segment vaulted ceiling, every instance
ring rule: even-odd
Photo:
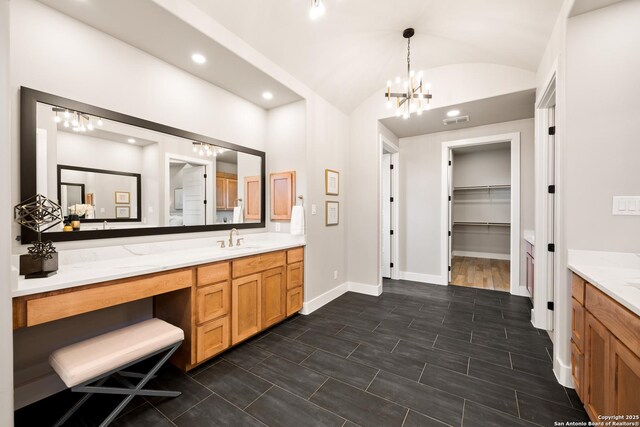
[[[308,18],[309,0],[189,0],[195,5],[343,111],[348,113],[377,90],[382,88],[386,81],[404,73],[406,69],[406,41],[401,36],[403,28],[414,27],[417,33],[412,40],[412,68],[416,70],[460,63],[493,63],[535,71],[540,60],[563,0],[326,0],[326,14],[315,21]]]

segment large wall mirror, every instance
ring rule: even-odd
[[[64,216],[78,216],[81,223],[80,231],[64,232],[61,225],[46,232],[47,238],[58,241],[221,230],[233,228],[256,228],[265,226],[265,153],[259,151],[96,107],[23,87],[21,91],[21,195],[23,200],[39,193],[60,203]],[[28,243],[35,237],[28,230],[22,229],[23,242]]]

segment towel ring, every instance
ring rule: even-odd
[[[304,207],[304,199],[302,195],[301,195],[297,197],[301,201],[300,205]]]

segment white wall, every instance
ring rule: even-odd
[[[10,231],[11,213],[7,207],[13,205],[10,192],[11,187],[3,184],[0,188],[0,205],[5,207],[0,212],[0,340],[2,347],[0,354],[0,426],[13,426],[13,364],[12,321],[10,266],[10,245],[11,235]],[[9,4],[8,0],[1,0],[0,5],[0,140],[8,141],[10,137],[10,116],[11,118],[9,87]],[[10,144],[0,142],[0,181],[7,183],[11,178]]]
[[[441,152],[443,142],[516,132],[521,132],[521,230],[533,228],[534,182],[533,168],[534,158],[534,119],[521,120],[400,139],[400,210],[399,221],[400,271],[433,281],[442,276],[441,266],[443,256],[440,245],[442,157]],[[521,284],[525,270],[523,259],[521,263]],[[520,251],[524,252],[524,244],[522,240]]]
[[[382,88],[366,100],[350,115],[349,166],[349,177],[347,189],[349,196],[349,206],[347,213],[349,226],[347,232],[349,268],[349,281],[377,285],[379,280],[380,251],[378,233],[380,221],[379,198],[380,172],[378,160],[379,156],[379,133],[378,120],[388,117],[393,113],[386,109],[381,96]],[[432,84],[433,99],[432,106],[436,108],[533,88],[535,84],[535,74],[521,69],[492,64],[459,64],[425,70],[425,80]],[[429,266],[434,260],[428,260]]]
[[[267,177],[272,173],[291,171],[296,171],[296,196],[300,195],[305,197],[307,192],[306,121],[306,101],[303,100],[269,110],[267,118],[267,150],[271,155],[267,160]],[[266,204],[268,221],[267,226],[269,231],[275,231],[278,223],[281,232],[290,232],[290,221],[270,221],[270,194],[267,194]],[[300,203],[296,197],[296,203]]]

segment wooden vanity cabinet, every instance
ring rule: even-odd
[[[640,318],[574,273],[572,280],[572,373],[576,390],[591,420],[596,423],[601,415],[637,415],[640,407],[640,334]]]
[[[237,176],[238,175],[220,172],[216,172],[216,210],[231,210],[235,207],[238,196],[237,187]]]
[[[233,280],[232,285],[232,303],[231,307],[232,315],[232,325],[231,340],[232,344],[236,344],[248,338],[261,330],[261,322],[262,274],[254,274]]]

